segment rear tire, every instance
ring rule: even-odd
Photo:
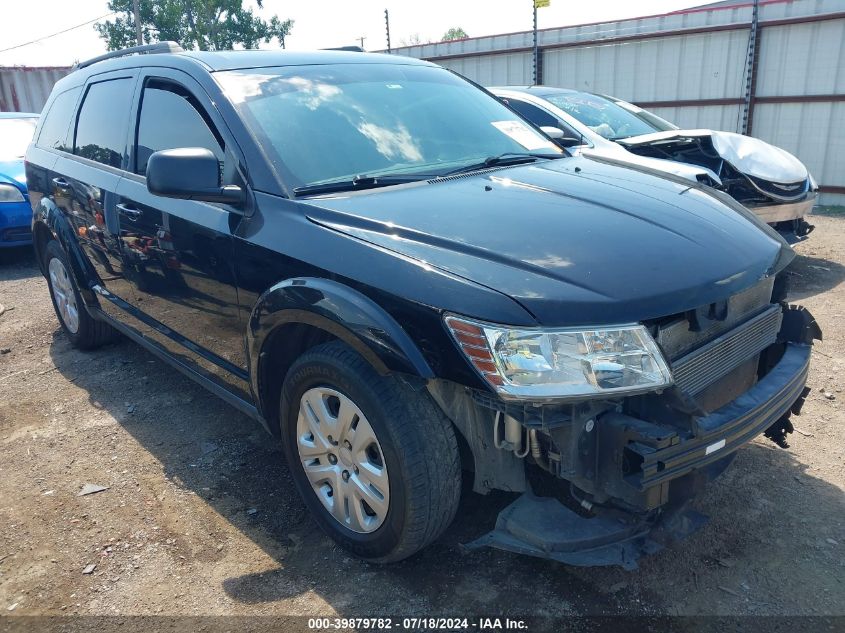
[[[78,288],[63,250],[57,241],[51,240],[46,246],[44,254],[44,268],[54,309],[61,326],[74,347],[84,350],[94,349],[114,340],[115,330],[105,322],[94,319],[88,312],[79,293]]]
[[[440,536],[454,518],[460,498],[461,476],[458,446],[452,425],[425,391],[417,392],[395,376],[380,376],[364,358],[338,340],[310,349],[291,366],[283,385],[280,408],[284,450],[296,487],[320,527],[343,548],[362,559],[383,563],[399,561],[416,553]],[[353,515],[358,508],[355,485],[366,484],[363,509],[357,521]],[[354,447],[360,430],[371,442],[367,453]],[[350,419],[348,437],[339,431],[342,419]],[[368,465],[355,462],[355,456],[367,454]],[[322,422],[313,412],[321,407]],[[368,478],[368,467],[378,474]],[[329,474],[317,483],[321,476],[314,471]],[[338,512],[338,501],[347,503]],[[366,501],[375,498],[372,508]],[[379,492],[386,479],[386,490]]]

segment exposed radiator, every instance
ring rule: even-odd
[[[683,317],[660,326],[657,335],[657,340],[666,356],[673,361],[682,357],[719,336],[732,331],[750,317],[770,307],[774,280],[772,276],[748,289],[732,296],[728,300],[728,317],[723,321],[714,321],[708,324],[700,331],[692,331],[688,319]]]
[[[677,386],[691,395],[698,393],[710,384],[729,373],[741,364],[750,359],[775,342],[782,321],[782,311],[779,305],[774,306],[755,316],[694,351],[672,361],[671,368]]]

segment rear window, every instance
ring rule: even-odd
[[[82,157],[120,169],[126,146],[127,132],[132,96],[133,79],[122,78],[97,83],[90,85],[81,107],[76,129],[74,153]]]
[[[41,130],[36,145],[40,147],[65,151],[70,151],[68,140],[70,125],[80,89],[77,87],[57,95],[43,119]]]

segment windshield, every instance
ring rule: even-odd
[[[605,138],[615,140],[643,134],[649,134],[661,130],[653,126],[611,100],[594,94],[577,92],[545,95],[544,98]]]
[[[538,154],[559,157],[563,154],[559,148],[491,96],[444,69],[427,66],[367,63],[265,68],[214,73],[216,79],[241,114],[276,167],[301,187],[365,177],[419,174],[420,178],[443,174],[504,154]]]
[[[32,139],[37,123],[37,118],[32,117],[28,118],[16,118],[0,119],[0,160],[12,160],[24,157],[26,150]]]
[[[614,100],[614,103],[627,110],[651,126],[657,131],[662,131],[679,130],[678,126],[673,124],[659,116],[649,111],[628,102],[620,100]]]

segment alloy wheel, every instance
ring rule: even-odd
[[[49,262],[48,270],[50,278],[52,294],[58,311],[64,325],[71,333],[76,334],[79,328],[79,315],[75,293],[66,267],[58,258],[54,257]]]
[[[301,397],[297,422],[297,450],[305,474],[319,500],[333,518],[346,528],[358,533],[369,533],[378,529],[386,518],[389,506],[389,479],[382,449],[371,425],[357,405],[345,395],[327,386],[308,389]]]

